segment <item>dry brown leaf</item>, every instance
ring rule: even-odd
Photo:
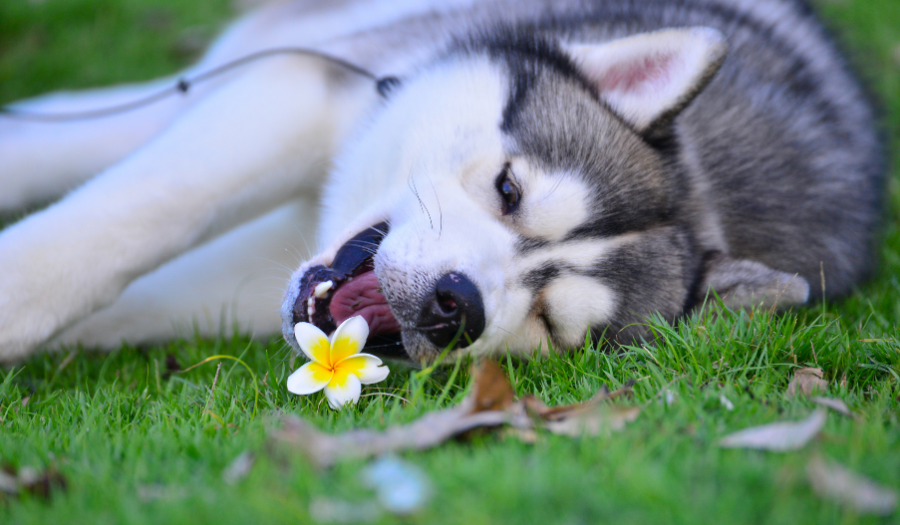
[[[598,393],[585,402],[555,407],[548,407],[539,399],[531,395],[523,397],[522,402],[527,413],[536,419],[547,430],[556,434],[574,436],[593,436],[603,433],[621,430],[625,424],[634,420],[640,412],[640,408],[611,406],[605,402],[621,396],[633,394],[630,381],[624,387],[611,392],[604,386]]]
[[[17,469],[5,465],[0,471],[0,496],[5,494],[13,496],[28,493],[34,496],[45,499],[49,498],[54,490],[66,490],[67,480],[53,467],[40,470],[29,467],[24,467]]]
[[[19,486],[17,478],[4,470],[0,470],[0,493],[10,494],[14,495],[19,493]]]
[[[517,417],[505,411],[489,411],[470,413],[468,407],[461,405],[453,408],[428,414],[406,425],[391,427],[383,431],[357,430],[335,435],[323,434],[312,425],[294,416],[285,417],[282,421],[282,428],[272,435],[276,442],[292,445],[304,452],[313,463],[321,467],[327,467],[344,458],[362,458],[406,450],[421,450],[433,447],[457,435],[475,428],[497,426],[507,424],[529,426],[530,422],[523,416]]]
[[[747,448],[777,452],[797,450],[803,447],[819,433],[824,426],[827,418],[827,412],[822,409],[817,409],[806,419],[796,422],[781,422],[748,428],[725,436],[720,440],[719,445],[725,448]]]
[[[245,450],[235,458],[227,468],[223,471],[223,479],[225,483],[231,485],[235,484],[247,476],[250,472],[256,460],[255,455]]]
[[[477,412],[495,410],[505,410],[511,406],[515,397],[515,393],[509,381],[501,367],[494,360],[484,359],[473,369],[474,384],[471,396],[474,401],[472,412]]]
[[[854,473],[842,466],[832,462],[825,462],[819,457],[814,457],[807,466],[807,476],[814,492],[824,499],[836,501],[843,505],[851,507],[861,514],[874,514],[884,516],[892,514],[896,509],[898,502],[898,495],[897,491],[880,485],[866,478]]]
[[[542,400],[530,394],[525,394],[520,401],[528,414],[531,415],[542,418],[550,409]]]
[[[548,407],[536,397],[529,395],[515,402],[513,389],[500,366],[493,361],[485,360],[473,371],[473,390],[458,406],[427,414],[409,424],[390,427],[383,431],[357,430],[335,435],[323,433],[310,424],[294,416],[282,418],[282,427],[272,433],[272,441],[300,450],[315,464],[321,467],[327,467],[344,458],[362,458],[407,450],[421,450],[433,447],[451,438],[463,435],[475,429],[506,426],[519,431],[517,437],[531,443],[538,437],[534,430],[542,427],[553,433],[572,436],[593,435],[619,430],[638,415],[640,408],[610,406],[604,402],[632,392],[630,384],[612,393],[605,388],[585,403],[556,407]]]
[[[632,386],[634,382],[630,380],[625,386],[612,392],[604,385],[596,394],[586,401],[574,404],[552,407],[548,407],[539,399],[531,395],[523,396],[522,401],[527,412],[532,415],[545,420],[555,420],[568,417],[573,411],[580,410],[599,404],[606,401],[633,394]]]
[[[540,441],[540,434],[533,428],[506,427],[501,433],[501,437],[505,439],[515,439],[527,444],[534,444]]]
[[[828,382],[823,379],[823,371],[819,368],[802,368],[795,371],[794,375],[787,388],[786,393],[789,396],[793,396],[799,393],[806,395],[810,395],[816,391],[820,391],[824,392],[828,386]]]
[[[810,399],[815,403],[824,406],[844,415],[852,417],[853,414],[844,402],[839,399],[815,396]]]
[[[273,434],[273,439],[277,442],[293,445],[302,450],[312,462],[322,467],[329,466],[342,458],[355,457],[367,457],[405,450],[420,450],[433,447],[449,439],[477,428],[494,427],[507,424],[517,427],[530,428],[531,423],[522,409],[513,404],[514,392],[501,367],[491,360],[484,360],[473,372],[473,390],[458,406],[428,414],[406,425],[390,427],[384,431],[358,430],[336,435],[322,433],[308,423],[295,417],[284,417],[282,429]]]
[[[544,422],[544,428],[555,434],[575,437],[582,436],[596,436],[602,434],[606,434],[623,429],[627,423],[634,421],[640,413],[640,407],[626,407],[595,404],[587,405],[583,408],[571,410],[565,417],[559,417]]]

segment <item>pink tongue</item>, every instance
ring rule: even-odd
[[[399,333],[401,328],[390,308],[373,271],[369,271],[355,277],[338,287],[334,294],[330,303],[330,312],[334,320],[338,325],[350,317],[360,315],[367,321],[370,330],[369,337],[378,335]]]

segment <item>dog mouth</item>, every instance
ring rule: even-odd
[[[401,326],[385,296],[374,270],[374,255],[390,228],[385,221],[364,230],[349,240],[337,252],[331,267],[320,265],[309,268],[299,283],[299,293],[293,307],[292,317],[293,323],[306,322],[312,323],[327,334],[332,333],[340,323],[353,316],[363,316],[369,327],[369,335],[364,350],[381,355],[399,357],[406,355],[401,342]]]

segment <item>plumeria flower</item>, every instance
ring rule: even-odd
[[[359,353],[367,338],[369,330],[368,324],[362,316],[355,316],[344,321],[336,330],[330,339],[317,327],[310,323],[302,322],[295,325],[295,335],[298,343],[305,355],[311,360],[288,377],[287,387],[290,392],[300,395],[308,395],[324,389],[329,405],[334,409],[339,409],[349,403],[356,404],[360,396],[361,385],[377,383],[385,379],[389,372],[388,367],[383,365],[381,359],[369,354]]]

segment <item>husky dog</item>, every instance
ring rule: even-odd
[[[345,2],[292,1],[266,7],[233,25],[190,73],[200,72],[255,51],[304,45],[400,80],[378,94],[370,80],[313,57],[279,56],[249,64],[176,98],[110,117],[55,124],[0,120],[0,208],[11,209],[64,195],[59,202],[0,233],[0,359],[16,360],[40,346],[75,343],[103,347],[175,337],[191,319],[202,334],[237,326],[261,335],[282,331],[296,349],[292,326],[306,320],[328,331],[350,316],[362,315],[370,325],[369,349],[425,361],[452,344],[476,354],[578,346],[588,337],[630,341],[645,335],[641,322],[654,313],[673,321],[698,306],[713,289],[728,307],[801,305],[812,299],[846,293],[870,271],[884,169],[873,114],[844,62],[806,5],[792,0],[406,0]],[[170,79],[147,84],[21,101],[16,110],[39,112],[79,111],[136,99],[171,84]],[[288,248],[303,248],[320,243],[289,279],[282,301],[268,294],[265,268],[297,264]]]

